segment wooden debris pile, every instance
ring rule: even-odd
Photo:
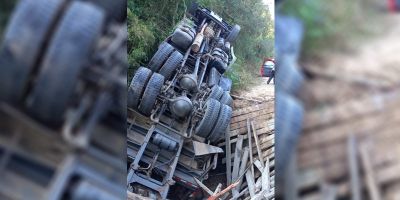
[[[274,167],[274,101],[266,101],[233,110],[233,116],[231,122],[230,129],[226,135],[226,141],[218,145],[226,148],[226,158],[222,160],[226,165],[227,185],[236,184],[232,189],[229,197],[233,199],[271,199],[274,195],[274,176],[275,172]]]
[[[398,199],[400,195],[400,143],[400,90],[392,86],[370,85],[354,80],[335,79],[334,75],[328,79],[315,73],[314,79],[306,83],[303,100],[305,102],[306,112],[304,126],[304,131],[300,138],[297,157],[298,163],[297,192],[301,199],[390,199]],[[369,80],[365,77],[359,80]],[[327,89],[328,84],[333,89]]]

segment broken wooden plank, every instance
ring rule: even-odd
[[[249,153],[250,163],[253,163],[253,150],[252,152],[253,147],[251,138],[253,137],[251,137],[252,133],[251,135],[250,119],[247,119],[247,126],[248,132],[247,130],[248,141]],[[250,169],[251,173],[254,178],[254,168],[252,164],[250,167]]]
[[[374,175],[372,164],[370,158],[368,154],[368,146],[365,144],[361,144],[360,147],[360,153],[361,157],[362,165],[365,171],[367,181],[367,185],[370,197],[371,200],[381,200],[382,198],[381,193],[379,189],[375,178]]]
[[[226,131],[225,138],[225,146],[226,158],[227,160],[231,160],[231,151],[230,134],[230,127],[229,125]],[[226,165],[226,171],[227,181],[227,185],[229,185],[231,184],[232,172],[232,167],[231,162],[227,162]]]
[[[213,196],[213,192],[205,185],[199,180],[195,177],[193,177],[196,183],[206,192],[211,196]]]
[[[249,156],[249,148],[247,147],[245,147],[243,155],[241,162],[239,173],[242,174],[244,174],[246,169]],[[239,183],[234,191],[239,191],[242,183],[243,183],[243,177],[239,177],[238,182],[239,180]]]
[[[261,173],[262,173],[264,169],[263,165],[264,165],[263,163],[262,165],[260,161],[256,159],[254,162],[254,164]]]
[[[350,175],[352,200],[361,200],[361,191],[360,184],[359,169],[357,157],[357,153],[356,140],[354,135],[350,135],[350,136],[348,140],[348,158]]]
[[[213,196],[215,196],[217,194],[221,191],[222,185],[223,184],[219,183],[216,188],[214,192],[213,191]]]
[[[257,131],[255,130],[254,121],[253,122],[252,120],[251,125],[253,132],[253,137],[254,135],[255,142],[257,149],[259,160],[261,162],[261,166],[263,166],[264,162],[262,155],[261,149],[258,138]]]
[[[264,191],[268,191],[269,193],[270,187],[270,179],[269,181],[270,177],[269,164],[269,160],[267,157],[267,160],[265,164],[265,166],[263,170],[262,177],[261,175],[262,179],[262,190]]]
[[[235,149],[234,160],[233,168],[232,173],[232,177],[231,182],[235,182],[233,181],[237,179],[239,173],[240,157],[241,159],[242,150],[243,136],[241,135],[238,136],[238,141]]]
[[[255,195],[255,189],[254,176],[252,176],[251,171],[247,171],[245,177],[246,175],[246,181],[249,189],[250,197],[254,197]]]

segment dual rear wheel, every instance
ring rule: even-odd
[[[41,121],[52,124],[59,124],[64,119],[67,108],[73,100],[73,95],[77,88],[79,76],[88,63],[96,43],[103,30],[106,18],[105,12],[99,7],[92,3],[78,1],[54,0],[50,1],[46,0],[22,0],[18,5],[6,30],[4,40],[0,48],[0,62],[3,68],[0,78],[0,100],[16,104],[27,109],[29,113]]]
[[[204,107],[205,112],[204,116],[200,122],[199,122],[197,127],[195,131],[196,135],[200,136],[209,140],[213,143],[217,142],[224,138],[225,134],[230,122],[232,115],[232,108],[216,100],[211,98],[212,99],[208,99]]]
[[[128,89],[128,107],[132,108],[137,110],[146,116],[150,116],[152,110],[156,103],[157,97],[160,93],[164,82],[164,76],[158,73],[154,73],[149,69],[144,67],[140,67],[135,74]]]

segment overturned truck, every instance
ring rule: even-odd
[[[171,185],[180,185],[182,198],[194,197],[195,191],[199,189],[198,182],[207,179],[209,170],[217,168],[218,153],[223,153],[222,149],[213,145],[225,138],[225,134],[232,116],[232,99],[230,95],[232,84],[231,80],[224,76],[225,71],[235,62],[235,57],[232,45],[239,33],[240,29],[238,25],[231,26],[219,16],[209,9],[193,4],[184,18],[177,26],[173,33],[160,44],[157,51],[149,62],[147,67],[139,67],[132,79],[128,91],[128,172],[127,181],[128,193],[133,193],[152,198],[166,199]]]

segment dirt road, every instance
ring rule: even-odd
[[[274,98],[275,86],[272,80],[270,84],[267,84],[268,78],[266,77],[256,77],[256,84],[251,86],[249,86],[249,88],[235,92],[234,95],[238,95],[246,98],[260,100],[269,100],[273,98]]]

